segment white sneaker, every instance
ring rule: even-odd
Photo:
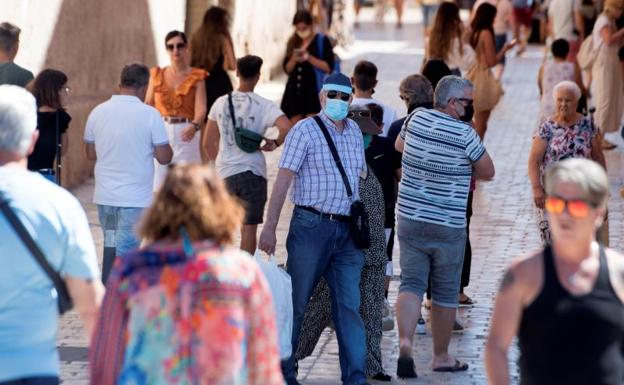
[[[426,323],[424,319],[423,318],[419,318],[416,328],[416,334],[421,335],[426,335]]]
[[[382,327],[382,331],[389,331],[394,329],[394,316],[392,312],[392,310],[387,300],[384,301],[383,316]]]

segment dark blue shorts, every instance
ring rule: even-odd
[[[497,53],[501,51],[507,41],[507,35],[505,34],[496,34],[495,37],[495,49]],[[499,63],[500,64],[505,65],[506,61],[506,57],[504,56],[503,56]]]

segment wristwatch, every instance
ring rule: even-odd
[[[198,123],[192,122],[191,123],[194,127],[196,131],[199,131],[201,127]]]

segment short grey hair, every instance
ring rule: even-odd
[[[399,89],[400,98],[409,106],[420,106],[424,104],[433,104],[433,88],[429,80],[421,74],[414,74],[406,77],[400,82]]]
[[[570,158],[555,163],[546,170],[544,179],[545,191],[547,195],[552,195],[557,185],[561,183],[570,183],[576,185],[582,192],[583,196],[580,198],[588,202],[594,207],[602,207],[606,206],[609,194],[609,184],[607,175],[603,167],[591,160],[583,158]]]
[[[455,75],[449,75],[442,78],[437,85],[434,94],[434,108],[446,108],[450,100],[455,98],[456,99],[463,97],[466,89],[472,90],[473,86],[469,80]]]
[[[149,83],[149,79],[150,75],[148,67],[142,64],[135,64],[137,63],[124,66],[121,75],[120,84],[122,87],[138,89],[144,87]]]
[[[8,22],[2,22],[0,25],[0,51],[7,53],[11,52],[15,46],[19,41],[20,32],[21,32],[20,28]]]
[[[10,85],[0,85],[0,151],[18,154],[25,157],[31,143],[32,135],[37,126],[37,111],[35,99],[33,95],[21,87]]]
[[[554,86],[553,91],[553,99],[556,101],[557,94],[561,91],[566,91],[571,92],[574,96],[575,100],[578,102],[582,96],[582,92],[579,86],[573,81],[566,80],[558,83]]]

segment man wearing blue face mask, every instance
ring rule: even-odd
[[[297,385],[295,356],[301,325],[310,297],[321,276],[326,279],[332,295],[332,315],[338,337],[342,383],[346,385],[366,384],[365,368],[366,350],[364,325],[359,313],[360,301],[359,284],[364,261],[363,252],[355,245],[351,223],[351,204],[359,199],[358,189],[359,177],[365,168],[365,160],[362,133],[355,122],[347,118],[349,106],[352,100],[352,90],[349,78],[342,74],[331,74],[324,82],[320,95],[322,110],[318,115],[300,121],[291,130],[286,138],[277,176],[269,203],[267,219],[259,239],[259,248],[270,254],[275,251],[277,226],[280,213],[290,184],[294,181],[291,198],[295,206],[291,221],[286,245],[288,253],[287,270],[291,276],[293,288],[292,294],[294,311],[292,337],[293,357],[283,362],[282,368],[287,384]],[[328,139],[333,142],[345,175],[344,180],[331,152]],[[324,134],[321,125],[326,129],[328,140]],[[348,183],[350,195],[344,181]]]

